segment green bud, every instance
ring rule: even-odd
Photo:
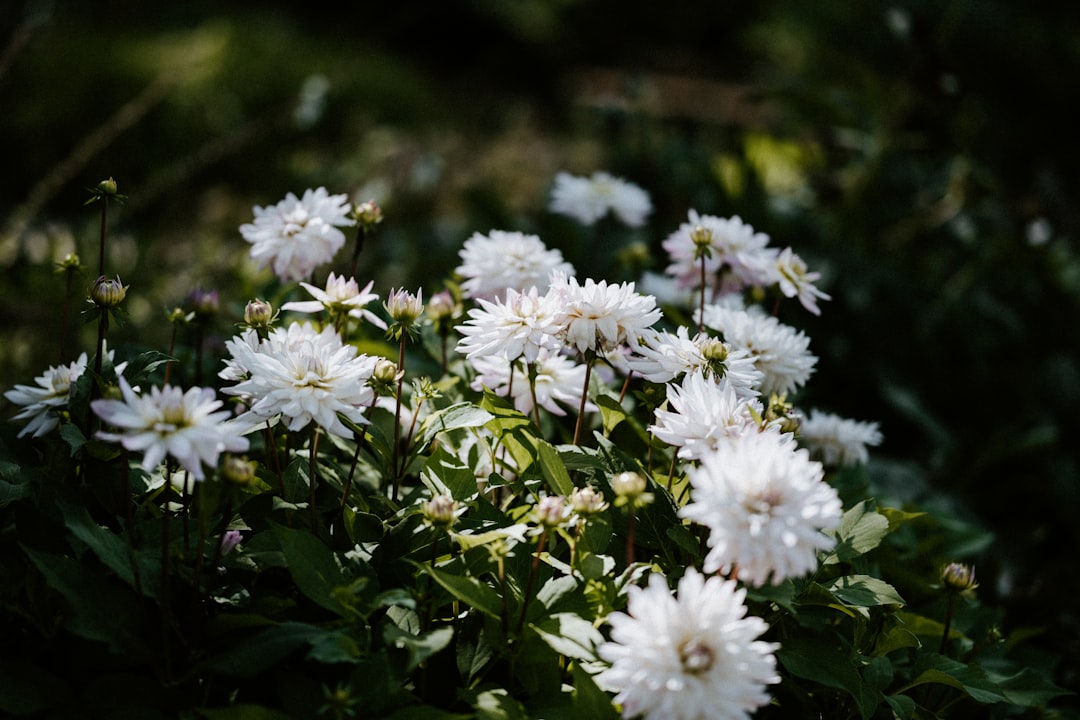
[[[646,478],[635,472],[627,471],[612,477],[611,484],[612,489],[618,497],[625,497],[631,499],[636,498],[644,493],[647,487]]]
[[[448,527],[452,525],[460,513],[458,503],[447,495],[438,494],[422,504],[421,511],[426,521],[435,527]]]
[[[98,183],[97,190],[101,195],[110,196],[114,196],[117,192],[117,183],[111,176],[109,178]]]
[[[109,279],[104,276],[100,276],[95,282],[92,287],[90,293],[91,300],[101,308],[108,309],[117,307],[125,298],[128,287],[123,285],[119,278]]]
[[[244,313],[244,321],[248,326],[256,328],[261,327],[267,327],[273,319],[274,313],[272,306],[269,302],[260,299],[256,299],[247,303]]]
[[[591,486],[587,486],[583,488],[575,489],[570,496],[570,500],[571,506],[576,513],[580,515],[588,515],[600,513],[608,507],[608,504],[601,493]]]
[[[368,200],[353,207],[353,216],[365,233],[369,232],[377,225],[383,221],[383,214],[381,209],[377,203],[373,200]]]
[[[974,568],[960,563],[950,563],[943,568],[941,575],[941,580],[946,589],[955,592],[965,592],[976,589],[979,585],[976,581]]]
[[[226,455],[223,463],[222,474],[223,478],[233,484],[239,486],[246,486],[251,484],[256,479],[255,471],[256,465],[254,462],[248,461],[246,457],[231,455]]]

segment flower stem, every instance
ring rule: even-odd
[[[542,552],[545,546],[547,537],[549,531],[545,528],[541,534],[538,543],[531,567],[529,576],[522,600],[522,605],[515,631],[519,636],[524,624],[531,595],[534,586]]]
[[[400,440],[401,429],[400,424],[403,384],[405,372],[405,359],[406,331],[402,329],[400,338],[398,367],[399,369],[396,388],[394,435],[392,449],[391,472],[393,476],[393,481],[391,499],[396,501],[398,497],[401,478],[398,468],[399,450],[398,444]]]
[[[632,503],[628,506],[627,523],[626,550],[626,558],[627,568],[634,564],[635,533],[635,511]]]
[[[944,623],[943,632],[939,648],[939,654],[944,655],[946,651],[948,638],[949,637],[954,608],[955,593],[950,591],[947,598],[947,604],[946,615]]]
[[[317,453],[320,434],[319,426],[312,424],[309,452],[309,485],[310,489],[309,500],[312,529],[313,533],[317,531],[318,523],[318,512],[316,500],[317,468]]]
[[[586,369],[585,376],[579,408],[577,421],[574,434],[573,443],[576,447],[579,443],[584,415],[592,369],[595,359],[595,355],[591,353],[586,353]]]
[[[706,255],[702,254],[700,261],[700,281],[701,289],[699,307],[698,330],[699,334],[704,333],[704,317],[706,286]]]
[[[528,365],[528,374],[529,386],[533,408],[534,418],[538,430],[542,429],[536,392],[536,384],[537,370],[535,362],[530,362]]]

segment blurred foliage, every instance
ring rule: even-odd
[[[1069,429],[1080,394],[1078,213],[1080,148],[1070,141],[1076,122],[1080,6],[1065,2],[1013,3],[1006,0],[876,3],[678,3],[659,12],[654,4],[608,0],[471,0],[371,4],[54,2],[27,0],[0,8],[0,129],[7,140],[0,189],[0,256],[6,336],[0,347],[0,375],[6,388],[54,364],[64,287],[52,264],[74,249],[86,267],[75,283],[74,304],[96,275],[97,211],[82,207],[86,188],[111,175],[130,200],[110,213],[112,266],[131,286],[131,326],[146,330],[123,340],[141,349],[165,349],[171,332],[164,315],[194,288],[230,287],[237,298],[266,280],[232,271],[247,250],[237,231],[253,208],[316,185],[382,203],[388,219],[357,273],[383,292],[399,284],[421,286],[445,275],[467,235],[495,228],[533,231],[580,263],[593,240],[562,220],[539,212],[554,172],[607,169],[648,188],[658,209],[639,239],[653,248],[653,269],[664,269],[658,245],[692,209],[741,216],[821,269],[833,299],[806,328],[821,359],[812,391],[843,415],[881,422],[886,442],[871,469],[874,481],[896,500],[938,504],[994,533],[992,542],[971,545],[985,593],[998,597],[1010,616],[1039,621],[1045,652],[1061,656],[1059,684],[1076,688],[1080,669],[1080,580],[1072,570],[1080,543],[1077,456]],[[226,307],[220,335],[228,336],[243,307]],[[633,276],[642,266],[608,268],[608,277]],[[159,285],[138,287],[151,268]]]

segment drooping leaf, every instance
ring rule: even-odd
[[[429,657],[442,650],[448,646],[454,634],[452,627],[446,626],[417,634],[401,628],[391,622],[387,622],[384,627],[383,634],[384,641],[389,645],[407,651],[407,657],[405,665],[405,672],[410,673]]]
[[[143,594],[149,597],[157,597],[161,581],[160,562],[156,551],[151,555],[131,548],[126,538],[100,526],[94,522],[86,508],[57,499],[66,527],[79,541],[86,544],[99,560],[133,589],[140,589]]]
[[[423,452],[438,433],[456,429],[479,427],[483,426],[495,418],[493,414],[482,408],[470,402],[460,402],[442,409],[430,415],[423,421],[417,435],[414,447],[415,452]]]

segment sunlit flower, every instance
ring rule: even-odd
[[[774,654],[778,645],[757,639],[769,629],[761,618],[746,615],[745,590],[737,587],[736,581],[704,577],[691,567],[679,581],[677,597],[669,590],[665,578],[658,573],[651,574],[646,587],[630,586],[627,612],[614,612],[606,618],[611,627],[611,641],[600,646],[599,656],[612,664],[595,678],[601,688],[617,693],[614,700],[621,705],[623,718],[643,717],[648,720],[745,720],[756,709],[771,700],[765,686],[779,682]]]
[[[685,459],[699,459],[718,447],[746,434],[759,432],[760,428],[755,413],[760,417],[762,406],[756,399],[741,396],[725,377],[718,382],[697,371],[686,374],[680,385],[668,384],[667,401],[670,411],[659,407],[655,412],[656,423],[649,428],[659,440],[679,448],[678,456]]]
[[[828,466],[847,466],[865,464],[870,456],[867,447],[881,444],[882,437],[877,423],[852,420],[834,414],[816,411],[812,409],[807,417],[801,421],[798,433],[799,440],[807,447],[813,456]]]
[[[706,286],[715,289],[715,293],[735,291],[747,286],[759,285],[766,281],[776,252],[768,247],[769,235],[756,231],[739,217],[724,218],[708,215],[701,215],[690,209],[688,222],[684,223],[661,243],[671,262],[665,272],[674,276],[682,287],[700,287],[701,262],[703,254],[706,274]],[[702,245],[701,239],[708,240]]]
[[[285,281],[300,280],[309,277],[318,266],[329,262],[345,243],[345,234],[338,228],[354,223],[350,218],[351,206],[346,195],[330,195],[325,188],[307,189],[299,200],[291,191],[275,206],[253,207],[254,221],[240,227],[241,236],[252,245],[250,255],[259,268],[270,267],[277,276]]]
[[[456,349],[470,358],[498,354],[510,360],[523,356],[528,363],[535,361],[541,349],[557,350],[563,345],[557,336],[562,326],[565,314],[557,296],[549,294],[541,296],[535,287],[526,292],[518,292],[512,289],[507,289],[505,303],[498,300],[491,302],[481,298],[476,300],[480,307],[468,311],[470,319],[456,328],[463,336]]]
[[[755,586],[780,582],[789,577],[799,577],[817,568],[817,551],[832,549],[836,538],[823,533],[839,526],[842,512],[841,502],[834,488],[824,481],[822,464],[810,459],[806,450],[797,448],[791,435],[767,431],[744,435],[734,442],[724,443],[702,457],[700,465],[688,470],[692,490],[690,503],[679,511],[681,516],[709,527],[709,551],[704,563],[705,572],[735,573],[737,579]]]
[[[594,172],[591,177],[577,177],[561,171],[555,177],[549,208],[551,212],[570,217],[587,226],[595,224],[610,211],[624,224],[631,227],[641,227],[653,209],[648,193],[639,186],[604,172]]]
[[[776,271],[779,288],[785,297],[797,297],[802,306],[815,315],[820,315],[820,310],[817,304],[817,299],[830,300],[830,296],[817,288],[814,283],[821,277],[819,272],[808,272],[806,263],[789,248],[785,248],[776,259],[774,267]]]
[[[580,401],[586,368],[565,355],[542,349],[538,354],[535,363],[535,391],[537,404],[554,415],[563,416],[567,413],[560,405],[576,409]],[[497,395],[505,396],[512,391],[514,407],[526,416],[533,412],[532,392],[529,386],[527,367],[520,361],[515,360],[511,387],[511,362],[500,356],[477,356],[469,361],[477,374],[471,385],[474,390],[489,389]],[[598,409],[592,402],[586,402],[585,411],[594,412]]]
[[[377,315],[364,307],[369,303],[379,299],[378,294],[371,292],[373,280],[361,289],[355,279],[337,276],[332,272],[328,275],[325,290],[304,282],[299,283],[315,300],[289,302],[282,305],[282,310],[304,313],[317,313],[325,310],[333,316],[345,314],[356,319],[363,318],[382,329],[387,329],[384,321]]]
[[[367,423],[362,413],[372,402],[374,394],[368,382],[376,366],[377,358],[358,354],[355,347],[343,344],[331,326],[318,333],[309,323],[293,323],[287,327],[273,330],[265,341],[255,344],[250,331],[226,344],[234,360],[225,370],[230,378],[243,377],[236,385],[224,388],[223,393],[245,397],[251,404],[242,419],[252,426],[281,418],[290,431],[297,431],[314,422],[327,431],[341,437],[352,438],[352,432],[339,420],[339,414],[358,424]]]
[[[634,283],[609,284],[603,280],[597,282],[589,278],[582,285],[575,279],[557,272],[552,274],[550,292],[560,295],[566,317],[564,328],[565,344],[574,347],[580,352],[604,353],[624,344],[638,348],[640,335],[661,318],[662,312],[656,307],[655,298],[636,292]]]
[[[85,351],[73,362],[67,365],[51,366],[41,375],[35,378],[36,386],[18,384],[4,393],[5,398],[14,404],[25,407],[11,419],[28,421],[19,433],[18,438],[29,434],[33,437],[41,437],[56,428],[69,403],[71,388],[85,371],[89,360]],[[121,363],[114,369],[119,376],[123,371],[127,363]],[[104,348],[105,356],[111,361],[114,353]]]
[[[730,348],[718,339],[701,333],[690,339],[687,326],[678,326],[676,333],[648,329],[642,335],[642,342],[634,354],[629,356],[626,362],[630,369],[650,382],[665,383],[678,379],[688,372],[699,371],[713,379],[727,378],[740,397],[749,397],[757,395],[757,388],[763,379],[763,374],[757,369],[754,358],[744,349]]]
[[[462,263],[454,270],[462,279],[461,288],[465,298],[484,298],[489,300],[503,297],[507,288],[523,292],[534,286],[541,292],[547,291],[550,272],[557,270],[570,275],[574,272],[572,266],[564,260],[561,252],[556,249],[548,249],[538,236],[515,232],[492,230],[487,235],[476,233],[466,240],[459,253]]]
[[[158,467],[167,455],[172,457],[197,480],[204,479],[203,464],[215,467],[221,452],[241,452],[248,449],[249,442],[228,419],[232,415],[215,396],[213,389],[205,388],[152,387],[149,394],[137,394],[121,375],[118,379],[123,400],[99,399],[91,403],[92,409],[106,424],[117,428],[117,432],[98,431],[97,436],[102,439],[121,443],[128,450],[143,453],[142,469],[150,471]]]
[[[746,350],[754,357],[757,368],[765,375],[759,389],[764,395],[793,393],[805,383],[813,372],[817,359],[809,350],[809,338],[803,333],[761,312],[753,312],[715,305],[707,305],[703,319],[704,325],[721,333],[724,339],[730,346]]]

